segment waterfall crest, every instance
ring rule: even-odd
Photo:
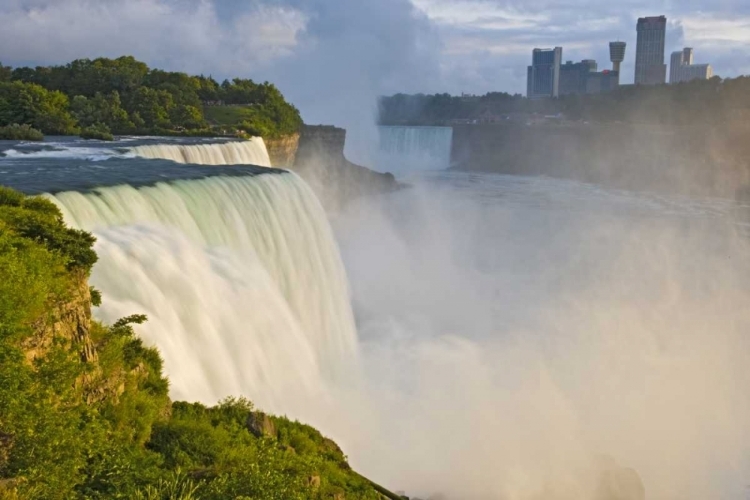
[[[132,148],[131,152],[138,156],[145,158],[170,160],[180,163],[186,163],[204,165],[253,165],[267,167],[271,167],[271,163],[265,143],[261,137],[254,137],[249,140],[209,144],[183,145],[168,144],[145,145]]]
[[[100,257],[92,276],[92,284],[102,291],[106,300],[97,315],[108,322],[132,313],[147,313],[150,321],[138,330],[140,335],[163,353],[174,397],[211,403],[230,394],[247,394],[268,410],[290,410],[283,402],[294,401],[294,394],[307,395],[357,361],[357,341],[346,276],[331,230],[322,207],[307,185],[292,173],[251,177],[217,177],[137,188],[122,186],[101,189],[93,193],[64,192],[52,197],[70,225],[92,231],[98,239],[96,249]]]
[[[446,169],[450,167],[453,128],[447,127],[416,127],[394,126],[380,126],[379,131],[379,146],[378,163],[381,168],[398,170],[401,165],[411,170],[440,169]]]

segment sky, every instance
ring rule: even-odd
[[[638,16],[663,15],[668,16],[667,54],[686,45],[695,48],[695,63],[712,63],[717,74],[726,78],[750,73],[750,2],[744,0],[621,0],[614,2],[583,0],[89,0],[0,0],[0,62],[8,66],[58,64],[84,57],[132,55],[154,67],[211,75],[219,79],[236,76],[272,81],[300,108],[307,123],[338,123],[369,119],[373,114],[375,96],[400,92],[438,92],[482,94],[489,91],[525,92],[526,69],[534,47],[563,46],[563,60],[597,59],[601,69],[609,67],[608,41],[619,40],[629,43],[621,81],[632,82],[635,51],[635,27]]]

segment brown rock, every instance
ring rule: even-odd
[[[287,168],[294,165],[298,147],[300,136],[299,133],[272,139],[264,138],[265,145],[268,151],[272,166],[276,167]]]
[[[321,484],[321,480],[320,476],[316,475],[314,475],[309,477],[307,482],[309,487],[315,489],[319,488]]]
[[[261,412],[251,412],[248,416],[246,423],[247,429],[257,437],[268,437],[277,438],[277,431],[273,422],[269,416]]]
[[[13,437],[9,434],[0,432],[0,469],[1,471],[10,458],[10,453],[13,446]]]

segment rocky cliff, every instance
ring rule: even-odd
[[[59,299],[50,304],[46,314],[35,321],[33,325],[33,335],[23,340],[22,345],[27,361],[31,363],[38,359],[43,359],[55,343],[60,343],[80,353],[81,360],[88,363],[97,361],[97,354],[90,335],[91,327],[91,295],[85,274],[81,272],[75,274],[69,294],[65,299]]]
[[[292,168],[312,186],[327,208],[335,209],[358,197],[391,191],[400,187],[391,173],[379,173],[348,161],[345,157],[344,150],[346,139],[346,129],[329,126],[304,126],[300,135],[294,163]]]
[[[545,175],[568,178],[626,189],[647,190],[688,195],[733,197],[745,186],[750,185],[750,169],[745,156],[740,151],[739,137],[730,131],[711,131],[701,127],[663,127],[651,125],[620,123],[593,124],[552,121],[534,124],[516,123],[454,126],[451,164],[455,169],[525,175]]]
[[[264,139],[272,165],[276,167],[289,167],[294,165],[300,138],[300,134],[299,133],[271,139]]]

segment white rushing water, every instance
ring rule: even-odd
[[[337,422],[355,464],[382,481],[423,498],[440,491],[449,499],[575,500],[638,499],[642,496],[601,494],[602,469],[609,470],[612,463],[638,471],[648,499],[746,499],[750,481],[750,335],[750,244],[742,227],[748,211],[727,201],[678,199],[607,190],[572,182],[496,175],[436,174],[414,181],[414,188],[382,200],[364,200],[335,223],[352,287],[366,380],[365,400],[376,402],[356,434]]]
[[[261,137],[254,137],[248,140],[209,144],[180,145],[168,144],[144,145],[135,147],[131,150],[135,155],[145,158],[173,160],[178,163],[185,163],[205,165],[251,165],[267,167],[271,167],[271,163],[265,143]]]
[[[443,170],[450,167],[452,140],[452,127],[418,127],[396,126],[378,126],[379,146],[376,161],[379,170],[400,173],[418,170]]]
[[[637,470],[649,499],[745,499],[750,481],[750,310],[750,247],[741,223],[748,208],[719,200],[697,201],[610,191],[572,182],[493,175],[436,174],[414,179],[414,188],[353,204],[332,222],[352,286],[351,298],[336,242],[318,201],[295,175],[285,174],[243,178],[215,178],[138,188],[115,187],[88,194],[63,193],[54,197],[70,223],[95,232],[99,257],[91,282],[103,292],[104,302],[97,314],[108,322],[132,313],[146,313],[151,320],[136,331],[162,352],[175,398],[212,403],[226,395],[246,395],[263,408],[311,423],[339,442],[357,470],[392,489],[424,498],[442,492],[447,500],[639,500],[638,496],[601,497],[602,473],[621,467]]]
[[[323,380],[336,376],[349,363],[356,364],[356,338],[345,273],[323,209],[308,187],[292,173],[251,177],[213,178],[196,181],[181,181],[136,189],[128,186],[105,188],[89,194],[66,192],[53,197],[71,225],[93,231],[98,240],[96,248],[100,258],[91,281],[108,298],[99,313],[108,322],[133,313],[147,313],[150,321],[138,332],[164,355],[174,397],[212,403],[225,396],[242,394],[256,398],[259,404],[278,411],[295,407],[280,403],[317,392]]]

